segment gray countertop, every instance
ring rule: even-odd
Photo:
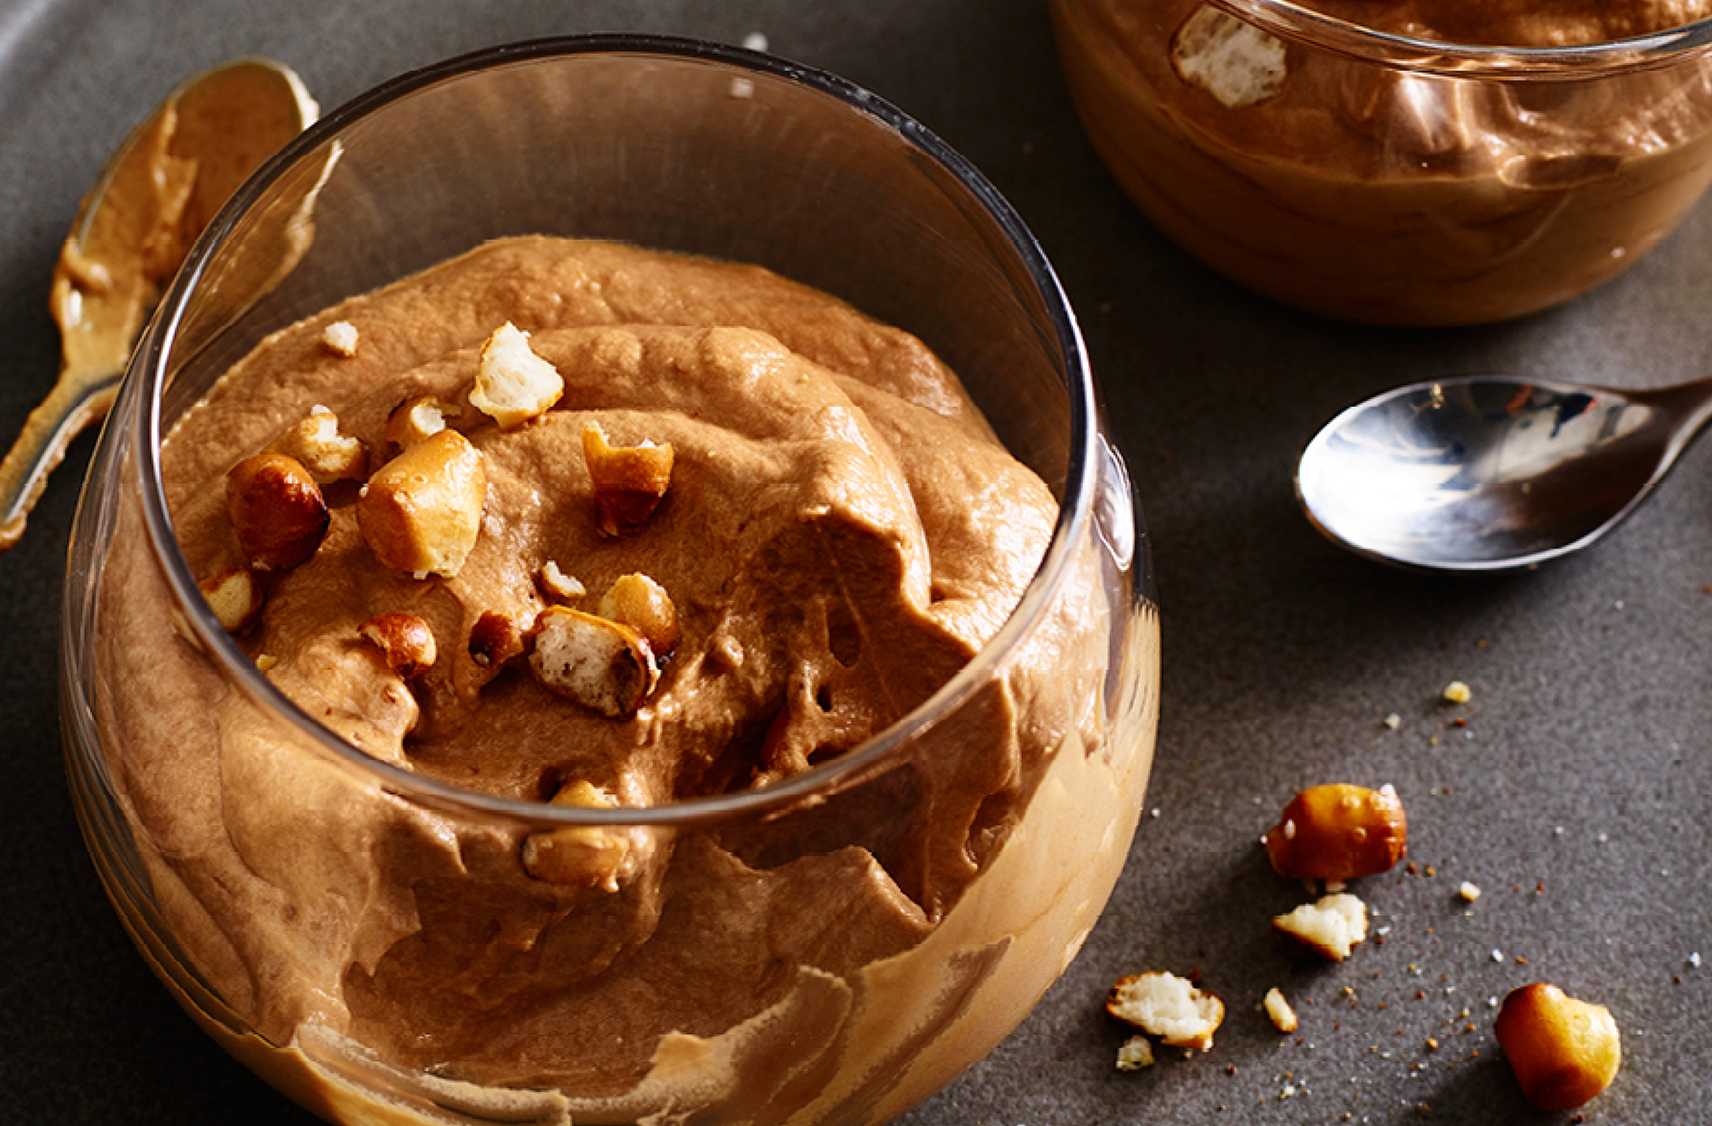
[[[1712,891],[1712,504],[1712,454],[1692,451],[1656,499],[1593,553],[1514,578],[1445,580],[1389,571],[1340,553],[1310,530],[1291,499],[1293,457],[1319,424],[1348,403],[1400,380],[1491,370],[1649,386],[1712,372],[1712,206],[1703,204],[1671,240],[1617,282],[1564,308],[1511,325],[1449,332],[1354,328],[1294,314],[1234,288],[1167,243],[1124,198],[1083,139],[1061,81],[1043,0],[585,0],[385,0],[267,4],[220,0],[0,0],[0,430],[8,441],[57,373],[57,336],[44,304],[53,260],[80,196],[129,127],[184,74],[234,55],[267,54],[296,67],[327,108],[400,71],[503,40],[595,30],[669,32],[737,43],[759,31],[774,52],[844,75],[898,104],[975,162],[1011,201],[1044,245],[1079,313],[1115,432],[1137,482],[1155,562],[1166,644],[1162,731],[1146,810],[1127,871],[1082,954],[1029,1020],[984,1062],[904,1120],[912,1126],[1078,1126],[1089,1123],[1468,1123],[1569,1121],[1526,1107],[1491,1036],[1494,997],[1543,979],[1611,1007],[1625,1037],[1622,1074],[1585,1120],[1639,1126],[1712,1121],[1712,964]],[[0,707],[6,873],[0,891],[0,1083],[8,1123],[304,1124],[312,1120],[224,1056],[178,1009],[131,948],[84,852],[62,776],[56,713],[55,648],[63,551],[91,438],[82,439],[49,489],[21,545],[0,559]],[[1299,959],[1272,934],[1266,919],[1302,900],[1302,889],[1273,876],[1256,841],[1295,788],[1343,780],[1396,786],[1410,811],[1412,875],[1401,870],[1360,883],[1382,935],[1339,966]],[[1148,968],[1198,971],[1229,1007],[1213,1052],[1128,1075],[1112,1068],[1124,1032],[1101,1009],[1115,976]],[[1255,1008],[1274,984],[1298,1005],[1300,1033],[1281,1037]],[[1438,697],[1453,678],[1472,686],[1472,702],[1450,709]],[[1485,891],[1473,905],[1456,896],[1464,879]]]

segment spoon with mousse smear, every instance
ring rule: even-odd
[[[1637,509],[1712,415],[1712,378],[1657,389],[1625,390],[1496,376],[1477,376],[1417,383],[1390,391],[1342,412],[1316,435],[1300,456],[1296,493],[1310,521],[1333,541],[1369,558],[1429,571],[1490,572],[1529,567],[1589,546]]]
[[[318,117],[318,106],[296,74],[279,63],[247,57],[195,75],[171,92],[115,153],[84,200],[55,267],[49,305],[62,334],[62,368],[56,385],[27,419],[17,440],[0,464],[0,552],[21,538],[28,514],[75,436],[107,415],[141,328],[159,297],[214,214],[253,171]]]

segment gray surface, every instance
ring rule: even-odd
[[[736,42],[759,30],[775,52],[843,74],[901,105],[983,168],[1035,229],[1076,306],[1149,522],[1167,636],[1163,731],[1146,817],[1115,900],[1078,961],[1024,1027],[952,1088],[905,1119],[912,1126],[1120,1123],[1551,1122],[1522,1103],[1494,1044],[1487,998],[1539,978],[1610,1005],[1624,1033],[1624,1071],[1587,1120],[1643,1126],[1712,1121],[1708,974],[1687,960],[1712,950],[1709,868],[1712,603],[1712,453],[1693,450],[1654,503],[1591,555],[1508,580],[1435,580],[1379,569],[1323,544],[1295,512],[1289,483],[1294,452],[1338,407],[1396,381],[1484,369],[1645,385],[1712,372],[1712,207],[1624,279],[1569,307],[1513,326],[1441,333],[1354,329],[1295,315],[1233,289],[1172,248],[1126,203],[1084,142],[1062,88],[1041,0],[849,0],[703,3],[387,0],[256,5],[206,0],[0,0],[0,427],[8,439],[54,377],[58,345],[44,304],[52,260],[80,195],[132,122],[185,73],[233,55],[263,52],[295,66],[328,107],[400,70],[501,40],[588,30],[668,31]],[[52,485],[21,546],[0,559],[0,706],[6,873],[0,892],[0,1082],[8,1123],[303,1124],[311,1120],[225,1058],[182,1016],[131,949],[84,856],[59,769],[53,659],[60,568],[87,438]],[[1411,858],[1437,876],[1394,874],[1360,884],[1390,934],[1336,968],[1297,960],[1271,936],[1266,918],[1299,902],[1302,890],[1272,876],[1255,842],[1293,788],[1330,780],[1396,784],[1411,812]],[[1230,1007],[1214,1053],[1125,1076],[1110,1065],[1123,1033],[1100,1011],[1111,978],[1141,968],[1198,968]],[[1274,983],[1298,1001],[1302,1034],[1280,1038],[1253,1008]],[[1466,710],[1439,705],[1438,691],[1455,677],[1474,688]],[[1463,878],[1486,890],[1471,908],[1454,898]]]

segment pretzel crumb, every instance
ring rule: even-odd
[[[1127,1039],[1120,1047],[1117,1055],[1116,1066],[1118,1070],[1129,1071],[1141,1070],[1153,1066],[1156,1061],[1150,1041],[1143,1035],[1134,1035]]]
[[[360,335],[356,326],[349,321],[334,321],[324,327],[320,340],[327,350],[346,358],[354,357],[358,349]]]
[[[1280,1033],[1289,1034],[1295,1032],[1298,1027],[1298,1017],[1281,991],[1275,986],[1268,990],[1263,1000],[1263,1008],[1273,1025]]]

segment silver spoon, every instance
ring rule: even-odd
[[[0,553],[16,543],[48,477],[78,433],[107,415],[136,338],[158,295],[214,213],[253,170],[315,119],[319,109],[294,71],[270,60],[246,57],[197,74],[171,92],[111,158],[82,204],[55,270],[49,305],[62,333],[62,371],[53,389],[32,413],[0,465]]]
[[[1296,476],[1296,493],[1312,524],[1334,541],[1372,559],[1432,570],[1483,572],[1529,567],[1592,544],[1640,505],[1712,414],[1712,378],[1651,390],[1623,390],[1496,376],[1429,381],[1399,388],[1346,410],[1323,428],[1303,451]]]

